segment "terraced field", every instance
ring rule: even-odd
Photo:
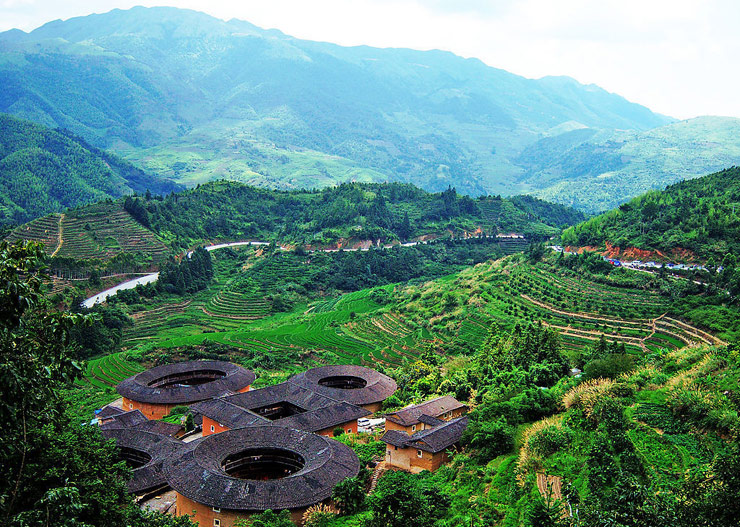
[[[225,291],[221,290],[214,295],[203,309],[205,314],[215,317],[221,317],[236,320],[255,320],[263,318],[270,314],[273,305],[266,299],[257,295],[252,295],[230,291]]]
[[[83,382],[91,385],[97,388],[106,388],[113,387],[123,380],[145,369],[139,364],[126,360],[127,352],[121,352],[88,361]]]
[[[298,306],[290,313],[274,313],[265,298],[258,295],[263,286],[257,282],[278,279],[265,276],[246,281],[224,271],[216,279],[212,287],[189,300],[169,303],[134,314],[135,326],[126,332],[125,345],[132,349],[169,348],[200,344],[206,339],[230,345],[256,354],[249,356],[290,357],[304,365],[335,363],[398,366],[418,357],[425,348],[437,339],[453,354],[458,345],[474,350],[483,342],[494,323],[504,328],[517,324],[540,322],[558,330],[566,350],[579,351],[597,341],[603,333],[609,341],[623,342],[628,352],[637,353],[676,348],[693,343],[719,343],[718,338],[667,315],[668,301],[654,292],[607,285],[584,279],[569,271],[550,267],[488,262],[466,271],[429,282],[420,287],[406,289],[391,285],[383,287],[393,302],[381,307],[372,300],[370,289]],[[446,295],[455,294],[459,297],[446,307]],[[426,302],[435,312],[429,313],[417,304]],[[279,265],[296,265],[295,260],[287,260]]]
[[[493,324],[503,327],[511,327],[516,324],[540,322],[558,330],[566,350],[579,351],[594,344],[603,334],[608,340],[624,343],[628,352],[639,353],[661,349],[673,349],[694,343],[718,344],[722,341],[708,333],[667,315],[669,301],[654,291],[608,285],[588,280],[567,269],[550,266],[534,266],[520,262],[515,265],[486,263],[459,274],[447,285],[441,286],[438,280],[419,292],[419,300],[407,302],[408,311],[417,313],[438,310],[435,306],[446,295],[460,291],[467,305],[454,317],[457,321],[456,343],[472,351],[481,345]],[[441,313],[435,316],[425,315],[431,320],[445,321],[445,315]]]
[[[99,203],[80,210],[46,216],[16,229],[8,236],[8,240],[13,241],[24,239],[38,241],[44,243],[48,253],[60,257],[80,260],[97,259],[106,261],[121,253],[135,253],[139,252],[148,257],[155,263],[167,254],[167,246],[151,232],[134,220],[129,213],[125,211],[120,203]]]
[[[6,239],[10,242],[15,242],[22,239],[39,242],[43,244],[46,252],[50,254],[56,250],[59,244],[59,231],[61,214],[51,214],[14,229]]]

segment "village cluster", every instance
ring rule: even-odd
[[[236,364],[219,361],[194,361],[155,367],[121,382],[117,387],[121,400],[98,411],[95,418],[105,437],[115,440],[121,456],[134,471],[128,489],[141,500],[169,491],[175,491],[175,514],[191,516],[201,527],[232,527],[239,519],[266,510],[289,510],[294,521],[299,524],[308,507],[329,501],[335,485],[358,474],[362,465],[353,449],[331,438],[343,434],[359,434],[373,425],[386,427],[381,440],[387,444],[383,468],[416,472],[437,470],[455,449],[467,425],[466,406],[448,395],[388,413],[381,419],[369,419],[397,389],[396,381],[374,370],[358,366],[327,366],[307,370],[280,384],[251,390],[256,374]],[[162,421],[177,406],[188,406],[194,418],[195,429],[187,432],[184,425]]]

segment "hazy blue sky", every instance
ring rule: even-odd
[[[466,57],[477,57],[489,64],[524,76],[569,75],[584,83],[594,83],[662,113],[682,118],[711,114],[740,117],[740,30],[740,1],[731,0],[325,0],[62,0],[0,0],[0,30],[16,27],[29,31],[47,21],[137,5],[169,5],[201,10],[223,19],[240,18],[266,28],[276,28],[296,37],[334,42],[344,45],[366,44],[375,46],[449,50]]]

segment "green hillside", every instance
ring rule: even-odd
[[[97,203],[59,214],[48,215],[18,227],[7,236],[8,241],[28,240],[43,243],[46,253],[57,258],[52,265],[53,270],[73,268],[78,261],[89,267],[108,262],[117,257],[118,269],[130,270],[137,267],[147,267],[160,261],[168,251],[167,247],[156,235],[136,221],[123,207],[123,203],[119,201]]]
[[[54,130],[0,113],[0,224],[21,223],[54,212],[61,212],[67,208],[137,192],[168,193],[181,188],[174,183],[147,174],[120,158],[89,145],[83,139],[63,130]]]
[[[142,223],[164,238],[185,245],[205,240],[257,239],[321,247],[334,246],[347,248],[364,241],[385,243],[418,239],[457,237],[519,233],[531,239],[540,239],[559,233],[562,225],[584,220],[583,214],[572,209],[531,198],[508,199],[495,196],[486,196],[475,199],[457,194],[452,188],[440,193],[430,193],[409,184],[370,184],[350,183],[317,191],[276,191],[221,181],[160,199],[128,198],[126,207]]]
[[[53,126],[68,128],[99,146],[110,147],[141,166],[190,185],[220,178],[285,189],[325,186],[345,181],[405,181],[439,192],[451,184],[467,194],[503,193],[513,195],[528,187],[512,180],[523,173],[515,161],[521,150],[544,136],[577,126],[605,129],[647,130],[672,121],[595,86],[584,86],[567,77],[527,79],[448,52],[340,46],[298,39],[237,20],[223,21],[195,11],[142,7],[52,22],[30,32],[11,31],[0,35],[1,110]]]
[[[643,132],[631,131],[606,132],[588,128],[579,129],[543,139],[525,149],[517,158],[516,163],[525,169],[519,181],[541,198],[575,207],[590,212],[600,212],[616,207],[631,197],[681,181],[740,164],[740,119],[727,117],[701,117],[674,123]]]
[[[607,243],[623,249],[634,247],[642,250],[659,251],[668,257],[676,257],[684,259],[714,260],[718,265],[727,254],[740,255],[740,169],[733,168],[669,186],[664,191],[651,191],[624,204],[617,208],[564,231],[562,238],[563,243],[572,245],[605,247]]]

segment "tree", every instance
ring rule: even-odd
[[[342,514],[348,515],[357,513],[364,508],[365,502],[365,494],[364,485],[358,476],[352,478],[348,478],[336,485],[332,493],[332,498]]]
[[[118,461],[118,453],[113,443],[104,440],[97,427],[82,426],[65,415],[65,403],[58,390],[68,386],[82,372],[70,345],[71,330],[89,319],[80,315],[53,311],[40,293],[40,274],[45,257],[39,245],[33,243],[12,245],[0,241],[0,276],[3,286],[0,291],[0,415],[3,425],[0,429],[0,517],[5,525],[15,527],[50,527],[129,526],[133,527],[191,525],[188,521],[158,518],[161,522],[151,522],[133,503],[127,492],[125,482],[131,474],[125,464]]]
[[[373,527],[426,527],[433,524],[436,517],[445,514],[448,502],[437,504],[433,507],[430,501],[431,495],[422,489],[416,477],[405,472],[389,472],[380,479],[375,492],[369,499],[372,516],[367,525]]]
[[[506,420],[502,417],[495,421],[491,421],[483,420],[479,414],[473,413],[470,421],[462,437],[462,444],[470,447],[476,450],[479,460],[485,463],[502,454],[510,452],[514,446],[514,429],[507,424]]]
[[[235,527],[295,527],[295,524],[291,521],[290,513],[286,510],[275,512],[268,509],[262,513],[254,515],[248,519],[240,519],[235,523]]]

